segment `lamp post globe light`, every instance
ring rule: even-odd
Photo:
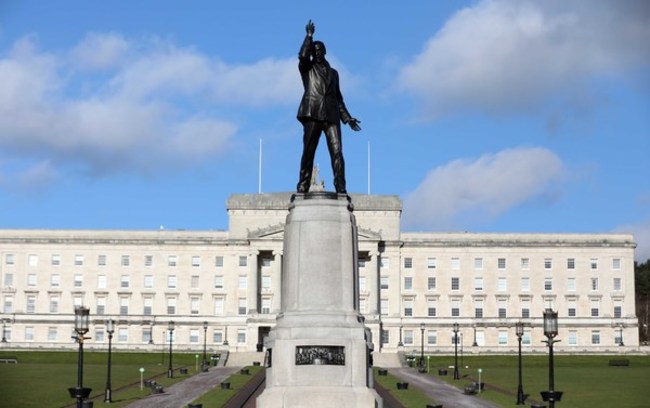
[[[549,348],[549,391],[542,391],[541,394],[543,400],[549,402],[549,407],[554,408],[556,401],[560,402],[563,392],[554,390],[554,371],[553,348],[553,344],[561,340],[554,340],[558,333],[558,314],[548,307],[543,314],[543,324],[544,334],[547,338],[546,342]]]
[[[203,355],[202,370],[204,371],[208,371],[207,354],[207,334],[208,322],[204,320],[203,324],[204,332],[204,340]]]
[[[108,336],[108,348],[107,371],[107,377],[104,402],[107,403],[112,403],[111,375],[111,361],[112,343],[112,339],[115,328],[115,323],[113,319],[106,320],[106,329]]]
[[[515,326],[516,330],[516,335],[518,339],[518,383],[517,400],[516,405],[524,405],[527,396],[524,395],[522,381],[522,351],[521,347],[522,343],[522,337],[524,333],[524,324],[521,322],[517,322]]]
[[[461,378],[460,377],[458,369],[458,337],[459,325],[458,323],[454,323],[453,325],[455,353],[453,354],[455,355],[454,362],[454,380],[458,380]]]
[[[421,323],[420,327],[421,331],[421,351],[419,365],[419,372],[425,372],[424,363],[424,336],[425,324]]]
[[[77,381],[77,386],[73,388],[68,388],[69,393],[72,398],[76,398],[76,408],[82,408],[83,400],[88,397],[92,389],[90,388],[83,387],[83,343],[86,338],[83,336],[89,331],[89,309],[82,306],[77,306],[75,309],[75,314],[74,329],[76,333],[76,337],[71,337],[79,343],[78,354]]]
[[[169,346],[169,363],[167,377],[169,378],[173,378],[172,357],[172,343],[174,327],[175,324],[173,320],[168,323]]]

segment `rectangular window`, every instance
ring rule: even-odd
[[[389,313],[389,303],[388,299],[381,299],[380,304],[380,314],[383,316],[387,316]]]
[[[530,281],[529,277],[522,277],[520,284],[522,293],[523,292],[529,292],[530,290]]]
[[[245,275],[243,275],[238,277],[238,289],[242,290],[246,290],[248,285],[247,286],[248,281],[248,277]]]
[[[117,338],[118,342],[127,342],[128,340],[128,329],[126,328],[119,328],[118,330],[118,334]]]
[[[171,289],[176,288],[177,284],[177,279],[176,275],[168,275],[167,283],[167,287]]]
[[[498,345],[501,346],[506,346],[508,343],[508,332],[505,330],[499,330],[498,335]]]
[[[404,260],[404,268],[407,269],[412,269],[413,265],[413,261],[411,257],[405,257]]]
[[[483,269],[483,258],[477,257],[479,258],[474,258],[474,269],[479,270]]]
[[[451,280],[451,290],[456,290],[456,291],[460,289],[460,278],[458,277],[452,277]]]
[[[28,265],[31,267],[37,267],[38,265],[38,255],[32,254],[31,253],[28,257]]]
[[[105,337],[105,333],[103,328],[96,328],[95,331],[95,341],[98,342],[104,342]]]
[[[599,317],[599,301],[597,300],[591,300],[590,303],[590,313],[591,317]]]
[[[594,345],[600,345],[600,332],[597,330],[593,330],[591,333],[591,344]]]
[[[190,310],[192,315],[198,315],[199,313],[200,299],[199,297],[191,297],[190,300]]]
[[[144,265],[145,267],[149,267],[153,266],[153,256],[151,255],[145,255],[144,258]]]
[[[149,297],[145,297],[143,300],[143,314],[147,316],[153,315],[152,314],[153,302],[153,298]]]
[[[5,273],[4,278],[4,285],[8,287],[12,287],[13,285],[14,277],[13,273]]]
[[[435,300],[431,299],[430,298],[427,302],[427,316],[430,317],[436,317],[437,311],[437,303]]]
[[[197,329],[190,329],[190,331],[189,342],[192,344],[198,344],[199,342],[199,330]]]
[[[223,289],[224,287],[224,277],[220,275],[215,275],[214,280],[214,288],[217,289]]]
[[[33,287],[37,286],[37,275],[35,274],[28,274],[27,280],[27,284],[29,287]]]
[[[360,298],[359,301],[359,312],[362,314],[366,314],[367,312],[367,299],[365,298]]]
[[[522,300],[521,303],[521,317],[525,319],[531,318],[530,317],[530,301],[528,300]]]
[[[568,277],[567,280],[567,291],[571,292],[575,292],[576,290],[576,278],[574,277]]]
[[[200,256],[192,256],[191,260],[192,264],[192,267],[196,268],[200,267],[201,262],[199,261],[201,260]]]
[[[460,268],[460,258],[454,257],[451,260],[451,269],[454,270],[459,270]]]
[[[479,346],[485,346],[485,332],[482,330],[477,330],[476,333],[476,342],[478,345]]]
[[[413,335],[413,331],[411,330],[404,330],[404,344],[407,345],[413,345],[413,340],[414,342]]]
[[[52,274],[51,277],[50,282],[50,286],[54,288],[55,288],[60,286],[60,275],[58,274]]]
[[[261,314],[270,314],[271,312],[271,298],[265,297],[263,298],[262,299],[261,310]]]
[[[622,318],[622,306],[619,301],[619,303],[615,303],[614,308],[614,318]]]
[[[214,313],[216,316],[220,316],[224,315],[224,298],[218,297],[214,299]]]
[[[223,332],[219,330],[215,330],[213,333],[213,343],[218,344],[224,343],[223,342]]]
[[[263,257],[262,256],[260,263],[262,268],[268,268],[271,266],[272,258],[267,256]],[[360,265],[360,267],[364,267],[367,260],[364,258],[362,258],[358,261],[363,261],[363,266]]]
[[[152,328],[150,327],[144,327],[142,330],[142,343],[146,344],[148,343],[152,343]]]
[[[591,258],[590,261],[590,269],[593,270],[597,270],[598,268],[598,259],[596,258]]]
[[[497,262],[498,268],[498,269],[503,270],[507,269],[506,268],[506,258],[498,258]]]
[[[427,289],[430,290],[435,290],[436,288],[436,277],[428,277],[427,280]]]
[[[60,266],[61,262],[61,258],[60,255],[56,254],[53,254],[51,258],[51,265],[54,266]]]
[[[384,344],[389,344],[390,337],[389,335],[389,331],[387,330],[381,330],[381,343]]]
[[[26,327],[25,328],[25,341],[33,341],[34,339],[34,327],[32,326],[28,326]]]
[[[98,266],[106,266],[106,255],[98,255]]]
[[[50,313],[58,313],[59,309],[59,296],[51,296],[50,298],[50,302],[49,309]]]
[[[3,310],[5,314],[12,314],[13,312],[13,296],[5,296]]]
[[[75,255],[74,260],[74,265],[77,266],[83,266],[84,262],[84,256],[82,255]]]
[[[83,285],[83,275],[81,274],[75,274],[74,277],[74,287],[77,288],[81,288]]]
[[[389,277],[387,276],[381,276],[380,279],[380,289],[389,289]]]
[[[570,330],[568,333],[568,339],[567,341],[569,346],[576,346],[578,343],[578,336],[577,331],[573,330]]]
[[[528,270],[530,262],[529,263],[529,258],[521,258],[521,269],[524,270]]]
[[[100,297],[96,299],[96,314],[99,315],[104,315],[105,313],[105,308],[106,300],[104,297]]]
[[[5,261],[6,265],[14,265],[15,263],[15,259],[14,254],[7,254],[5,257]]]
[[[216,267],[220,268],[224,266],[224,260],[223,256],[216,256],[215,259],[215,267]]]
[[[507,291],[507,281],[506,277],[498,277],[497,284],[497,290],[503,292]]]
[[[121,266],[126,267],[130,266],[130,256],[128,255],[122,255],[121,258]]]
[[[389,263],[389,258],[381,257],[380,258],[380,268],[383,269],[389,269],[390,261]]]
[[[238,344],[245,344],[246,342],[246,329],[239,329],[237,333],[237,340]]]
[[[168,315],[172,315],[176,314],[176,311],[177,299],[174,297],[170,298],[167,298],[167,313]]]
[[[498,317],[501,318],[507,318],[507,301],[503,299],[499,299],[498,302]]]
[[[430,269],[436,269],[437,267],[437,259],[434,257],[428,257],[427,260],[427,268]]]
[[[145,275],[143,285],[145,289],[152,289],[153,287],[153,275]]]
[[[365,268],[367,260],[364,258],[359,258],[358,261],[358,268],[360,269]]]
[[[577,313],[577,300],[573,299],[569,299],[567,302],[568,309],[567,311],[567,315],[570,317],[576,317]]]
[[[242,267],[246,267],[247,265],[247,256],[239,256],[239,266]]]
[[[598,291],[598,278],[591,278],[591,291]]]
[[[477,291],[483,291],[483,278],[481,277],[475,277],[474,280],[474,290]]]
[[[413,315],[413,300],[411,299],[404,299],[403,302],[404,316],[407,317],[412,317]]]
[[[173,255],[169,255],[168,258],[168,266],[171,267],[176,267],[177,265],[177,256]]]
[[[484,317],[483,304],[483,300],[475,300],[474,302],[475,316],[473,317],[478,318],[482,318]]]
[[[192,290],[193,289],[195,289],[199,288],[200,281],[200,277],[198,275],[195,275],[191,276],[191,281],[190,281]]]
[[[575,269],[575,258],[568,258],[567,261],[567,269],[571,270]]]
[[[238,301],[238,314],[241,315],[246,315],[247,313],[247,299],[245,298],[239,298]]]
[[[456,299],[452,299],[450,303],[451,303],[451,316],[454,317],[460,317],[460,300]]]
[[[120,315],[124,316],[127,315],[128,315],[129,309],[129,298],[127,297],[123,297],[121,298],[120,299]]]
[[[120,285],[121,288],[129,288],[130,284],[130,279],[129,275],[121,275],[120,282],[121,282]]]
[[[550,258],[545,258],[544,261],[544,269],[548,270],[552,269],[552,259]]]
[[[359,290],[363,292],[365,292],[367,288],[366,285],[366,277],[364,276],[359,276]]]
[[[261,288],[263,292],[267,292],[271,291],[272,280],[270,275],[263,275],[261,278]],[[363,287],[359,286],[361,290],[365,290],[365,277],[363,277]],[[360,278],[360,286],[361,284],[361,276]]]
[[[545,278],[544,283],[544,290],[548,292],[548,291],[552,291],[552,278]]]
[[[48,327],[48,341],[56,341],[58,336],[58,332],[57,327]]]
[[[413,289],[413,278],[411,277],[404,277],[404,290],[409,290],[409,291]]]
[[[97,278],[97,288],[100,289],[106,289],[107,279],[106,275],[98,275]]]
[[[26,299],[26,313],[31,314],[35,313],[36,309],[36,296],[32,295],[28,295]]]
[[[621,268],[621,259],[619,258],[613,258],[612,261],[612,269],[615,270],[620,270]]]
[[[436,345],[437,343],[437,331],[435,330],[427,330],[427,335],[426,333],[427,339],[427,344],[430,345]]]
[[[613,290],[616,291],[621,291],[621,278],[613,278]]]

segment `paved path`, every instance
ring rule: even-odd
[[[407,382],[412,386],[417,387],[439,404],[442,404],[446,408],[499,408],[499,406],[476,397],[464,394],[463,391],[435,377],[429,375],[418,373],[414,368],[390,368],[389,372]]]
[[[216,386],[240,369],[240,367],[215,367],[206,372],[199,373],[183,381],[177,383],[165,389],[165,392],[161,394],[153,394],[126,406],[126,408],[180,408],[185,407],[192,401]]]

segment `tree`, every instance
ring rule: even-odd
[[[650,341],[648,334],[648,327],[650,324],[650,259],[643,263],[639,263],[635,262],[635,276],[636,308],[636,314],[639,320],[640,338],[642,342],[646,342]]]

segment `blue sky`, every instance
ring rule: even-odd
[[[404,200],[403,229],[430,231],[547,232],[634,232],[638,261],[650,258],[650,5],[647,1],[563,0],[415,1],[398,4],[392,1],[242,1],[238,2],[115,0],[110,2],[2,0],[0,10],[0,228],[107,229],[227,229],[226,201],[232,193],[257,193],[259,144],[263,142],[262,192],[294,191],[298,176],[302,127],[295,117],[302,90],[297,67],[297,55],[309,18],[316,23],[315,37],[327,44],[328,58],[340,74],[342,91],[350,112],[362,122],[360,134],[344,128],[343,142],[350,193],[397,194]],[[327,189],[333,190],[327,150],[323,141],[315,158]]]

